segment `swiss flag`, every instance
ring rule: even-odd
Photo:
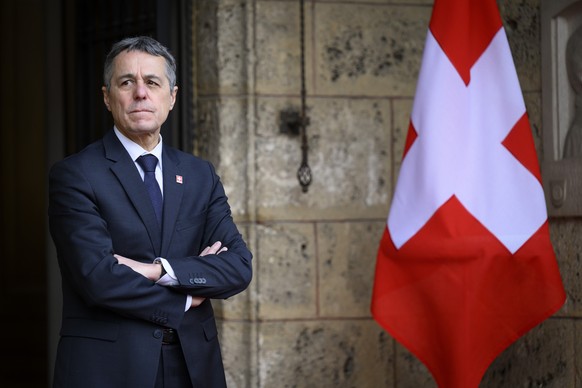
[[[538,162],[525,107],[507,39],[495,0],[435,0],[420,72],[401,169],[377,258],[371,311],[377,322],[427,366],[440,387],[455,388],[477,387],[490,363],[509,345],[529,330],[557,311],[565,302],[565,294],[549,235],[546,209]]]

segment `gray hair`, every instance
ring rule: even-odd
[[[171,92],[176,84],[176,62],[174,58],[167,48],[153,38],[146,36],[134,37],[126,38],[114,44],[107,56],[104,65],[104,73],[103,71],[104,84],[109,92],[111,84],[111,79],[113,75],[113,63],[116,56],[125,51],[140,51],[155,56],[160,56],[164,58],[166,63],[166,75],[168,79]]]

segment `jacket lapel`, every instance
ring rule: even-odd
[[[156,255],[160,257],[161,237],[160,228],[157,222],[153,206],[135,164],[112,130],[104,136],[103,141],[107,159],[115,162],[111,167],[111,171],[115,174],[124,189],[146,228]]]
[[[174,230],[174,226],[179,213],[184,191],[184,187],[183,174],[180,169],[180,161],[177,154],[174,149],[164,146],[162,156],[163,175],[164,187],[163,193],[164,198],[162,238],[162,245],[161,252],[163,257],[167,254]]]

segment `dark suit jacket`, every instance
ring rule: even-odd
[[[63,295],[63,316],[55,370],[54,387],[145,388],[154,386],[162,344],[161,329],[165,327],[177,329],[193,385],[197,387],[224,387],[225,381],[213,310],[209,299],[184,313],[187,293],[208,298],[227,298],[244,290],[252,279],[251,255],[233,221],[223,188],[211,164],[168,146],[163,147],[164,202],[163,229],[160,233],[149,197],[133,160],[111,130],[103,139],[92,144],[82,151],[55,164],[49,173],[49,220],[51,234],[56,247],[62,277]],[[157,257],[167,258],[178,277],[179,286],[165,287],[154,283],[126,266],[117,264],[113,253],[150,263]],[[198,256],[202,249],[218,240],[228,247],[228,251],[218,255]]]

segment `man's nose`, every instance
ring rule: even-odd
[[[138,81],[136,84],[135,88],[135,92],[134,92],[136,100],[137,99],[142,99],[147,97],[147,90],[146,86],[144,82]]]

